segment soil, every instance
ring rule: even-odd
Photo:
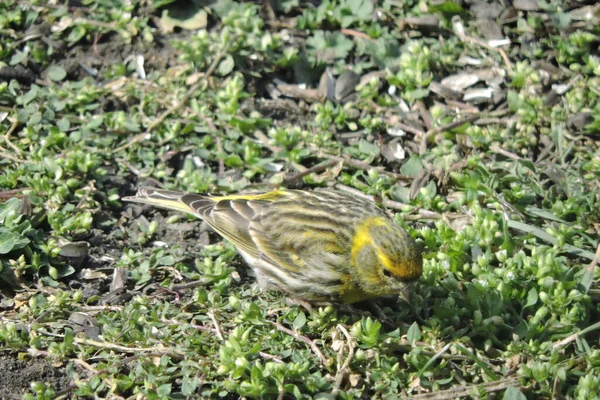
[[[0,388],[0,399],[21,399],[23,395],[29,391],[32,382],[43,382],[59,391],[69,386],[69,379],[66,373],[66,369],[63,365],[57,366],[52,365],[45,358],[32,358],[28,356],[23,359],[19,359],[19,354],[10,352],[0,354]]]
[[[165,71],[177,62],[177,51],[170,44],[176,33],[166,37],[156,36],[154,42],[150,43],[134,38],[132,43],[125,43],[116,35],[108,35],[98,38],[97,44],[81,42],[71,47],[66,43],[51,43],[56,49],[52,66],[60,66],[67,71],[67,80],[79,80],[94,75],[89,72],[97,71],[96,76],[103,76],[107,69],[116,64],[126,63],[138,54],[143,56],[146,70]],[[122,255],[124,242],[115,237],[113,227],[109,229],[102,227],[102,210],[95,218],[96,228],[80,239],[90,243],[89,254],[77,263],[78,272],[63,282],[72,288],[81,288],[86,296],[105,294],[109,292],[112,271],[116,262]],[[0,399],[21,399],[25,393],[30,393],[32,381],[44,383],[58,391],[68,389],[72,382],[63,364],[52,364],[43,354],[38,357],[0,349]],[[190,237],[187,243],[190,247],[198,244],[198,240],[191,240],[191,235],[199,232],[186,232],[186,229],[172,230],[162,226],[160,230],[165,230],[163,240],[172,244],[185,242],[184,237]],[[126,110],[129,106],[127,102],[117,96],[107,96],[97,112],[104,112],[119,109]],[[40,71],[37,65],[29,65],[22,82],[26,84],[46,79],[46,71]],[[135,184],[116,178],[102,183],[106,186],[117,187],[122,194],[131,194]],[[106,278],[87,280],[81,278],[81,270],[101,272],[106,273]],[[105,221],[116,216],[106,215]],[[108,82],[97,82],[100,86]]]
[[[55,50],[52,66],[60,66],[67,71],[67,79],[76,81],[89,77],[102,77],[114,65],[132,62],[137,55],[143,55],[145,70],[166,73],[168,69],[178,64],[178,51],[169,44],[173,39],[189,36],[190,32],[172,33],[167,37],[156,34],[153,42],[149,43],[134,37],[131,43],[124,42],[117,34],[109,34],[96,38],[94,43],[80,42],[73,46],[67,43],[51,43]],[[119,227],[102,223],[117,219],[122,224],[135,226],[135,220],[140,214],[143,207],[133,206],[114,212],[118,215],[103,214],[111,211],[100,211],[95,216],[95,228],[84,237],[77,238],[90,244],[89,252],[76,267],[78,271],[65,282],[70,288],[81,288],[86,297],[99,296],[101,304],[121,304],[127,300],[126,296],[114,296],[110,291],[113,271],[117,262],[122,257],[124,247],[132,247],[119,236]],[[72,383],[64,364],[53,364],[46,358],[0,350],[0,399],[20,399],[30,388],[32,382],[43,382],[59,391],[68,389]],[[184,255],[197,253],[203,247],[218,240],[201,221],[167,224],[159,215],[167,215],[159,211],[152,211],[158,213],[156,219],[159,223],[157,237],[168,246],[178,244]],[[269,94],[263,92],[264,82],[253,81],[248,85],[256,88],[257,98],[249,99],[243,106],[257,111],[266,118],[272,118],[274,125],[281,124],[300,126],[306,124],[308,109],[306,104],[284,99],[265,99]],[[128,97],[113,93],[106,96],[98,109],[98,113],[129,109]],[[100,183],[106,189],[112,187],[117,188],[120,195],[131,195],[141,182],[130,182],[116,175]],[[45,71],[41,71],[34,65],[28,65],[29,70],[24,72],[23,82],[47,79]],[[92,271],[100,276],[93,279],[82,279],[82,271]],[[99,81],[98,85],[111,84],[107,81]],[[77,373],[86,374],[78,368]]]

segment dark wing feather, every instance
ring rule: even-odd
[[[259,257],[260,253],[250,234],[249,229],[250,221],[256,216],[256,210],[264,207],[265,202],[254,202],[243,199],[212,198],[193,194],[187,194],[180,199],[187,204],[198,216],[204,220],[218,233],[230,241],[241,250],[254,257]]]

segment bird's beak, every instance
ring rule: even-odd
[[[399,297],[407,303],[410,304],[412,300],[414,290],[414,286],[413,283],[407,283],[405,287],[400,293]]]

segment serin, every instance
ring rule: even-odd
[[[204,220],[219,234],[232,242],[255,273],[259,284],[264,290],[277,289],[293,297],[314,302],[332,302],[348,304],[380,296],[397,295],[410,302],[414,282],[422,274],[422,254],[416,242],[383,211],[370,201],[342,192],[328,189],[311,191],[289,190],[277,190],[261,194],[243,194],[223,196],[209,196],[142,187],[134,197],[126,197],[122,200],[154,205],[159,207],[186,212]]]

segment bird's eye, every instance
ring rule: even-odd
[[[383,271],[383,275],[389,278],[393,277],[392,276],[392,275],[391,271],[388,270],[384,268]]]

